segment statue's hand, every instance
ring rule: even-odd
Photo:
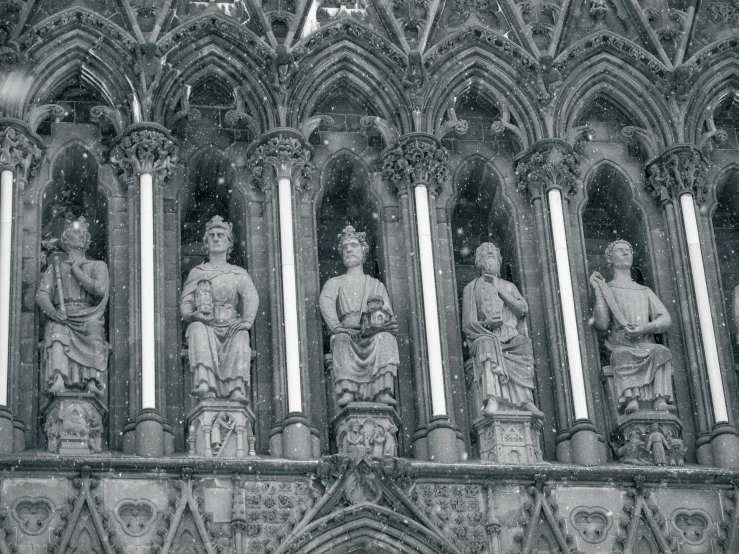
[[[357,338],[361,332],[361,330],[347,327],[338,327],[334,329],[334,334],[347,334],[353,339]]]
[[[385,322],[384,327],[384,331],[385,331],[392,334],[393,335],[397,335],[398,330],[398,326],[397,319],[394,317]]]
[[[627,336],[632,339],[637,338],[645,334],[645,329],[643,325],[629,324],[624,327]]]
[[[250,327],[245,320],[238,320],[230,325],[227,336],[230,338],[238,332],[243,330],[248,331]]]
[[[199,310],[191,313],[189,317],[190,317],[191,322],[201,322],[208,325],[211,324],[214,318],[213,314],[206,314]]]
[[[58,310],[55,310],[48,315],[49,319],[57,323],[62,324],[66,324],[68,319],[66,315],[62,312]]]
[[[603,277],[599,272],[595,271],[591,275],[589,280],[592,287],[596,290],[598,290],[601,284],[605,283],[605,279]]]

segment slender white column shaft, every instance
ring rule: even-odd
[[[430,224],[428,190],[425,184],[415,186],[414,191],[416,207],[416,218],[423,299],[425,330],[427,346],[432,407],[433,416],[442,416],[447,415],[439,324],[434,263]]]
[[[8,374],[9,360],[10,294],[11,272],[12,238],[13,190],[13,172],[9,170],[3,170],[0,176],[0,405],[8,406]]]
[[[142,409],[156,409],[156,361],[155,338],[155,300],[154,243],[153,176],[147,172],[140,176],[140,292],[141,304],[140,308],[141,320],[142,349],[141,353],[142,373]]]
[[[714,414],[715,422],[728,422],[728,415],[716,339],[714,330],[703,260],[699,237],[693,196],[689,194],[682,194],[680,200],[692,274],[702,341]]]
[[[280,239],[282,274],[283,311],[285,340],[288,407],[288,412],[302,412],[302,392],[300,364],[296,278],[293,228],[292,187],[290,179],[281,177],[278,181],[278,199],[280,227]]]
[[[588,419],[588,411],[577,325],[577,321],[569,262],[568,248],[567,244],[561,190],[552,188],[547,193],[549,203],[550,217],[562,308],[565,334],[565,342],[572,392],[575,420]]]

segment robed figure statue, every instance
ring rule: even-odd
[[[468,284],[463,291],[463,319],[462,326],[471,354],[475,381],[481,393],[483,403],[482,414],[490,416],[501,410],[529,411],[536,417],[543,417],[543,413],[534,404],[534,378],[535,372],[532,345],[526,331],[524,319],[528,312],[528,305],[515,285],[500,277],[501,253],[494,243],[485,242],[476,249],[475,264],[481,275]]]
[[[385,286],[378,280],[364,273],[363,266],[368,249],[365,232],[356,232],[352,226],[347,226],[338,237],[338,248],[348,272],[343,275],[329,279],[324,285],[320,295],[319,307],[331,337],[331,349],[333,360],[334,387],[338,398],[337,404],[342,407],[354,401],[377,402],[393,406],[397,404],[394,395],[394,381],[399,363],[399,354],[396,340],[397,324]]]
[[[189,325],[186,332],[189,361],[194,387],[192,394],[202,400],[212,398],[224,398],[247,403],[247,388],[250,382],[250,368],[251,356],[249,332],[256,316],[259,300],[257,292],[246,269],[227,263],[227,257],[234,243],[232,224],[224,221],[220,216],[215,216],[206,225],[204,241],[210,260],[191,269],[183,288],[180,305],[180,311],[183,318]]]
[[[53,395],[73,390],[93,393],[100,397],[104,395],[107,379],[109,345],[106,340],[104,315],[109,297],[109,279],[108,268],[105,262],[86,258],[86,253],[90,245],[91,237],[85,217],[80,217],[77,221],[67,220],[60,242],[65,254],[51,256],[49,265],[42,275],[36,297],[37,304],[50,321],[46,324],[43,346],[43,362],[46,391]]]
[[[667,411],[672,409],[672,381],[671,353],[668,348],[655,342],[654,335],[667,331],[671,325],[671,318],[664,305],[650,288],[636,283],[631,279],[631,269],[633,262],[633,248],[626,240],[618,240],[609,244],[606,250],[606,258],[613,271],[613,280],[606,282],[597,271],[589,279],[595,295],[594,316],[594,326],[598,331],[607,332],[605,345],[610,354],[610,363],[613,372],[616,400],[623,413],[629,414],[640,410],[639,401],[650,401],[654,411]]]

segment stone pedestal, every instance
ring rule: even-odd
[[[476,419],[473,423],[473,428],[477,441],[481,461],[516,464],[526,464],[542,462],[541,440],[542,422],[540,418],[535,418],[530,411],[500,411],[491,416],[484,416]]]
[[[611,434],[611,442],[615,457],[623,463],[637,465],[684,465],[683,457],[685,450],[682,441],[682,426],[680,420],[672,412],[638,411],[631,414],[618,416],[617,429]],[[664,441],[659,437],[664,437]]]
[[[188,452],[190,456],[218,457],[223,458],[242,458],[256,455],[254,429],[255,416],[251,409],[242,403],[223,399],[207,399],[201,401],[197,407],[188,414]]]
[[[100,402],[97,396],[91,393],[74,392],[70,391],[56,394],[42,412],[48,452],[72,456],[84,456],[93,453],[99,453],[103,451],[102,437],[107,421],[107,410]]]
[[[397,432],[400,425],[400,419],[394,408],[385,404],[369,402],[352,402],[343,408],[330,422],[331,433],[338,453],[349,456],[357,461],[365,456],[374,457],[394,457],[398,456],[397,437]]]

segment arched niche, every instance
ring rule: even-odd
[[[638,283],[654,288],[654,277],[649,250],[648,233],[642,211],[634,201],[632,189],[625,177],[611,165],[606,164],[599,167],[592,175],[586,185],[587,201],[582,210],[582,225],[585,244],[588,276],[595,271],[600,272],[609,281],[611,272],[605,257],[605,250],[609,243],[617,239],[627,240],[632,245],[634,252],[634,261],[632,269],[632,278]]]
[[[65,110],[64,116],[58,121],[63,123],[84,124],[90,124],[99,125],[102,137],[113,138],[116,133],[115,128],[106,120],[96,120],[92,118],[91,111],[95,106],[108,105],[101,93],[78,75],[74,75],[61,83],[54,94],[44,103],[61,105]],[[52,121],[48,119],[40,123],[37,133],[42,136],[51,134]]]
[[[503,196],[502,186],[491,165],[481,158],[473,157],[464,162],[458,171],[455,180],[456,197],[451,217],[451,226],[454,256],[454,265],[457,299],[461,319],[463,291],[465,287],[479,276],[479,271],[475,265],[475,251],[483,242],[492,242],[500,249],[502,257],[501,277],[513,283],[521,290],[521,270],[516,246],[518,229],[511,210]],[[480,416],[483,400],[476,389],[468,386],[467,399],[470,422]],[[466,374],[471,376],[472,366],[467,341],[463,341],[463,354]]]
[[[179,197],[180,211],[181,266],[183,283],[192,268],[207,260],[207,253],[203,244],[206,223],[215,215],[219,215],[233,224],[234,246],[229,256],[228,262],[241,267],[246,267],[247,257],[246,247],[245,206],[243,194],[234,185],[235,176],[232,162],[217,150],[208,148],[193,155],[189,164],[186,190]]]
[[[338,154],[328,161],[322,174],[323,194],[317,209],[317,236],[320,286],[322,286],[331,278],[345,273],[346,269],[337,248],[337,238],[345,226],[352,225],[357,231],[366,233],[369,250],[364,266],[365,273],[380,280],[387,285],[384,275],[385,271],[382,247],[379,208],[373,195],[369,193],[370,176],[366,168],[358,157],[347,151]],[[332,379],[328,378],[326,392],[329,399],[330,415],[337,413]],[[330,335],[323,325],[323,354],[330,354]]]
[[[362,128],[360,121],[363,116],[377,116],[371,101],[364,92],[353,86],[337,87],[324,96],[313,111],[313,115],[328,115],[335,121],[330,130],[331,133],[350,132],[362,132],[367,138],[367,146],[381,148],[385,146],[384,142],[379,132],[374,128]],[[314,145],[322,144],[322,131],[327,130],[320,127],[309,136],[309,141]]]
[[[578,119],[575,126],[589,125],[595,132],[592,142],[602,142],[623,144],[622,131],[624,127],[637,125],[629,114],[627,110],[610,98],[602,95],[593,98]],[[646,163],[648,156],[640,141],[628,141],[626,145],[628,158],[636,158]]]
[[[723,300],[730,324],[733,350],[735,360],[739,359],[739,343],[737,339],[737,326],[739,322],[735,320],[732,305],[733,291],[739,284],[739,167],[731,169],[720,178],[716,191],[716,206],[712,216],[712,224],[721,283],[724,296]]]

